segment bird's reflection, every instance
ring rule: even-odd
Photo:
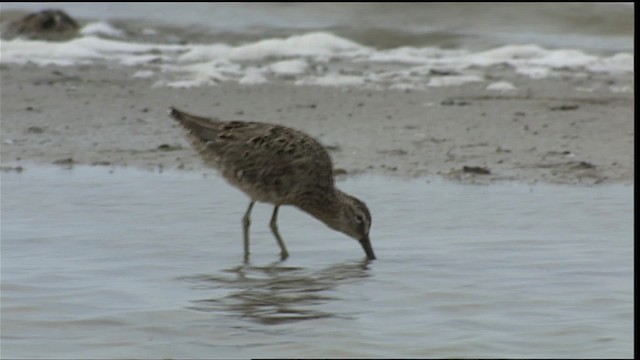
[[[319,270],[313,270],[301,267],[284,266],[281,261],[265,266],[254,266],[246,264],[223,270],[222,274],[210,275],[197,275],[180,278],[192,282],[197,289],[223,290],[227,294],[217,297],[195,300],[189,309],[208,312],[225,312],[265,324],[277,324],[295,321],[335,317],[341,315],[320,310],[318,306],[338,298],[328,295],[328,291],[340,285],[359,281],[369,276],[367,259],[362,261],[341,263]]]

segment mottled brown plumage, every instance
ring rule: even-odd
[[[283,126],[256,122],[224,121],[200,117],[185,113],[174,108],[170,108],[169,115],[187,130],[189,139],[206,164],[217,169],[228,182],[245,192],[252,199],[243,220],[245,259],[248,259],[250,214],[254,203],[257,201],[275,204],[270,226],[281,249],[281,258],[286,258],[288,253],[277,227],[278,208],[282,205],[293,205],[317,218],[333,229],[340,231],[360,241],[369,259],[375,259],[368,235],[371,224],[371,215],[365,204],[356,198],[342,192],[334,187],[333,168],[330,156],[321,144],[313,138],[300,131]]]

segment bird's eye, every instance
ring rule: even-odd
[[[356,221],[358,224],[362,224],[364,222],[364,218],[360,215],[356,215]]]

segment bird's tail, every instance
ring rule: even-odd
[[[203,140],[215,138],[219,131],[218,127],[220,123],[217,119],[213,119],[201,117],[189,114],[170,106],[168,113],[171,117],[179,123],[183,128],[188,129],[190,133]]]

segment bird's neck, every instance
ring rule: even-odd
[[[297,205],[300,209],[308,213],[317,219],[321,221],[331,228],[340,231],[338,227],[340,214],[341,214],[343,204],[341,200],[343,193],[339,190],[334,188],[332,192],[319,192],[310,196],[298,204]]]

